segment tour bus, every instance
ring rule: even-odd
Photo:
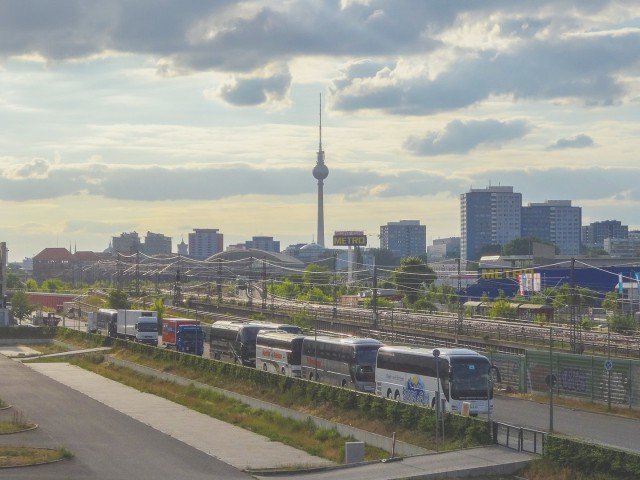
[[[113,337],[117,336],[117,310],[113,309],[99,309],[95,316],[96,318],[96,328],[98,333],[105,334],[108,336]]]
[[[256,336],[260,330],[283,330],[292,333],[301,333],[301,329],[297,326],[256,321],[243,322],[239,321],[228,321],[224,320],[215,322],[211,325],[210,332],[210,357],[219,360],[226,358],[237,363],[239,362],[246,366],[255,367],[256,349]]]
[[[375,372],[376,352],[383,345],[380,341],[369,338],[321,336],[314,337],[308,336],[303,339],[301,366],[302,378],[319,381],[344,387],[351,387],[362,391],[373,392],[375,388]]]
[[[301,377],[301,366],[302,346],[304,335],[295,333],[290,333],[280,330],[263,330],[258,333],[256,340],[256,368],[261,368],[265,371],[273,372],[295,377]]]
[[[493,411],[493,392],[491,374],[495,371],[499,382],[499,373],[486,357],[470,349],[456,348],[429,349],[422,347],[394,346],[384,346],[378,350],[375,374],[376,394],[401,401],[435,407],[436,392],[440,391],[440,397],[446,411],[462,413],[463,402],[469,402],[469,414],[476,415]],[[441,382],[438,388],[437,378]]]

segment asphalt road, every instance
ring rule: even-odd
[[[24,413],[26,419],[39,425],[35,431],[0,437],[0,444],[25,445],[56,447],[64,446],[74,454],[73,459],[50,465],[3,470],[0,476],[3,480],[22,479],[44,480],[53,479],[119,479],[156,480],[160,478],[173,479],[247,479],[251,477],[224,463],[181,442],[40,374],[19,363],[0,356],[0,391],[3,399]]]
[[[636,452],[640,452],[640,420],[612,415],[595,413],[571,409],[554,405],[553,412],[555,432],[572,436],[584,440],[630,450]],[[493,419],[501,422],[542,431],[548,431],[550,411],[549,405],[515,398],[496,396]]]

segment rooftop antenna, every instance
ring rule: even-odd
[[[320,92],[319,97],[319,152],[322,152],[322,95]]]

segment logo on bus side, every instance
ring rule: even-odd
[[[413,403],[429,405],[429,394],[425,391],[425,387],[424,383],[420,377],[414,375],[409,378],[406,385],[403,389],[402,396],[404,401]]]

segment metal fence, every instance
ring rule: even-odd
[[[493,422],[492,426],[493,438],[494,443],[500,445],[519,451],[527,452],[539,455],[543,455],[545,445],[546,433],[541,431],[534,430],[498,422]]]
[[[550,352],[538,351],[526,351],[524,356],[501,353],[488,354],[500,370],[503,385],[512,390],[525,393],[530,392],[548,393],[547,376],[552,372],[556,378],[554,394],[559,396],[574,397],[593,402],[636,408],[640,407],[640,361],[636,360],[553,352],[553,361],[550,362]]]

